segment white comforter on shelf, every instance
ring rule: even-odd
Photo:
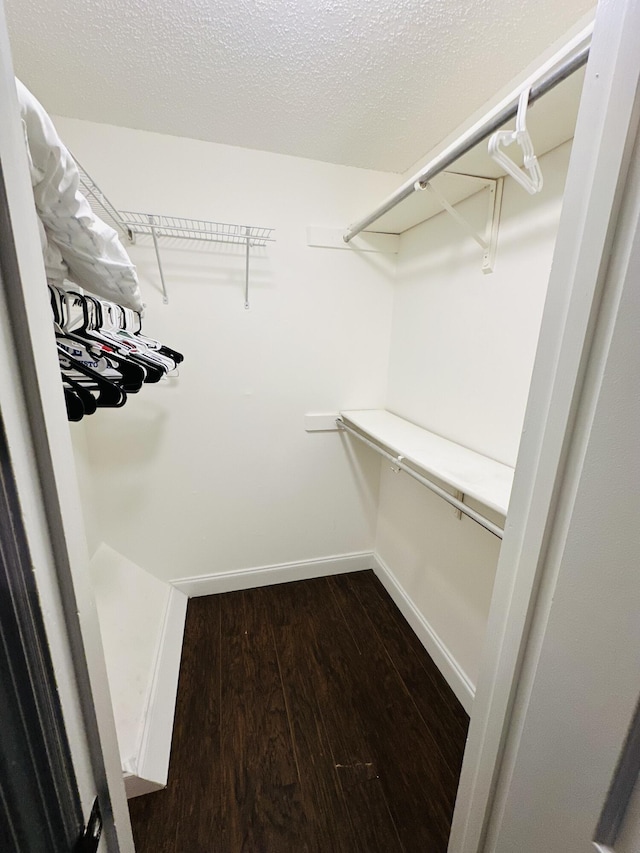
[[[91,293],[137,311],[143,308],[136,272],[116,232],[94,214],[86,199],[79,190],[79,175],[74,160],[60,139],[49,116],[37,100],[21,82],[16,80],[17,90],[28,155],[35,204],[39,219],[47,279],[52,285],[62,286],[65,280],[70,280]]]

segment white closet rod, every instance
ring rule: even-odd
[[[345,430],[367,446],[393,463],[393,465],[402,470],[467,516],[501,539],[503,538],[504,530],[481,514],[463,502],[417,472],[402,461],[403,456],[395,456],[368,439],[346,424],[342,418],[336,418],[336,424],[339,429]]]
[[[427,183],[511,119],[517,115],[519,95],[496,113],[489,113],[483,122],[475,125],[453,145],[449,147],[403,185],[374,211],[363,219],[349,227],[343,237],[346,244],[356,236],[419,189],[423,189]],[[529,99],[529,106],[575,72],[587,62],[591,45],[587,45],[561,64],[531,87]]]

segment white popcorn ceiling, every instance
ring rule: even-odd
[[[564,33],[595,4],[588,0],[318,0],[5,0],[16,73],[53,114],[381,170],[402,172],[424,155]]]

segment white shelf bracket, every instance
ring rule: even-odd
[[[396,461],[397,465],[392,463],[391,468],[392,472],[398,474],[402,471],[402,467],[400,467],[404,459],[404,455],[398,455],[395,461]]]
[[[454,492],[454,496],[462,505],[464,502],[465,494],[461,491],[457,490]],[[454,513],[458,520],[462,520],[462,510],[458,508],[454,508]]]
[[[155,223],[155,217],[151,215],[148,216],[150,230],[154,245],[161,282],[163,294],[163,304],[168,304],[168,294],[165,281],[161,259],[158,238],[157,229]]]
[[[245,310],[249,310],[250,306],[249,299],[249,276],[250,254],[251,241],[250,238],[250,227],[245,227],[246,242],[245,251],[245,291],[244,306]]]
[[[441,205],[470,237],[478,244],[483,251],[482,262],[482,273],[492,273],[494,267],[501,210],[504,179],[483,178],[486,182],[489,192],[487,218],[484,233],[480,234],[474,226],[452,206],[440,191],[430,182],[417,182],[415,186],[416,190],[423,190],[428,189]]]
[[[485,274],[493,272],[496,256],[503,195],[504,177],[489,181],[489,195],[487,215],[487,247],[484,252],[482,262],[482,270]]]

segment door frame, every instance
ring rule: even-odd
[[[534,644],[534,623],[539,643],[550,601],[537,596],[547,566],[548,548],[554,526],[559,492],[571,473],[566,467],[587,368],[604,364],[606,354],[592,350],[607,269],[638,122],[640,75],[640,53],[637,49],[637,34],[640,30],[640,0],[601,0],[597,13],[566,186],[561,217],[506,528],[497,569],[485,644],[448,850],[452,853],[490,853],[485,843],[488,824],[499,816],[500,803],[495,797],[504,767],[504,744],[517,751],[519,715],[513,712],[525,654]]]
[[[95,796],[100,797],[104,826],[102,846],[112,853],[134,853],[134,849],[96,607],[88,571],[89,557],[70,435],[60,380],[46,281],[17,97],[4,9],[0,0],[0,162],[13,233],[2,238],[10,240],[15,262],[14,275],[0,287],[0,403],[32,565],[85,819]]]
[[[509,514],[497,572],[485,647],[449,847],[450,853],[480,853],[494,802],[504,744],[511,727],[513,702],[529,634],[560,486],[593,334],[604,274],[624,181],[640,68],[636,34],[640,31],[640,0],[602,0],[597,16],[564,203]],[[48,303],[42,296],[45,280],[14,83],[4,12],[0,8],[0,154],[13,225],[20,281],[7,283],[0,293],[0,400],[64,715],[83,805],[98,791],[103,800],[106,844],[110,851],[134,852],[96,610],[88,574],[89,560],[68,426],[62,397]]]
[[[85,822],[42,617],[15,479],[0,412],[0,721],[0,846],[2,850],[59,851],[73,849],[82,833]],[[2,182],[0,177],[0,280],[6,279],[12,263],[5,238],[8,228]]]

